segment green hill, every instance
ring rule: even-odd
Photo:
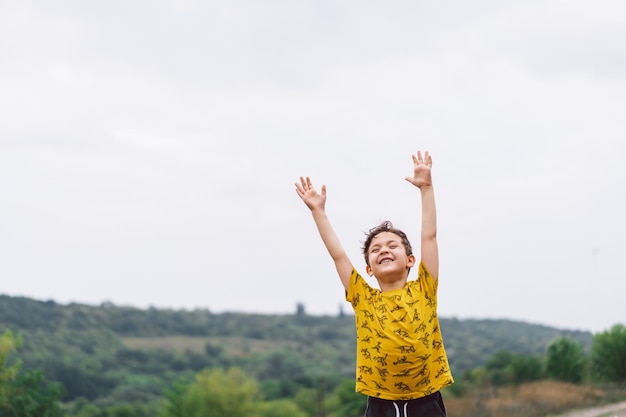
[[[202,368],[238,366],[260,381],[266,396],[277,398],[292,395],[298,387],[315,387],[322,381],[329,389],[354,374],[355,341],[354,317],[350,315],[322,316],[307,315],[302,305],[291,315],[272,315],[233,313],[213,313],[208,310],[193,310],[139,309],[106,303],[99,306],[76,304],[61,305],[55,302],[0,295],[0,332],[9,329],[22,335],[23,345],[19,353],[25,368],[41,368],[48,379],[62,382],[67,390],[66,401],[82,398],[95,402],[116,399],[136,401],[158,398],[177,378],[190,378]],[[565,336],[582,343],[589,350],[593,334],[508,320],[461,320],[453,318],[439,318],[453,371],[458,374],[466,370],[483,366],[495,351],[506,350],[519,354],[543,356],[549,343],[558,337]]]

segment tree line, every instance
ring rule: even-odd
[[[82,397],[61,407],[65,388],[62,383],[49,381],[39,369],[22,370],[22,361],[16,354],[23,341],[8,329],[0,337],[0,414],[4,417],[135,417],[159,416],[164,417],[289,417],[355,417],[363,414],[366,398],[354,392],[354,378],[342,378],[328,394],[326,385],[329,381],[319,378],[311,387],[299,387],[294,393],[270,398],[260,381],[238,367],[207,367],[194,374],[191,378],[179,377],[148,401],[116,402],[101,408]],[[540,380],[545,378],[577,384],[593,382],[626,384],[626,326],[620,324],[594,336],[590,355],[585,354],[582,343],[563,337],[559,338],[550,343],[543,357],[519,354],[504,350],[494,353],[485,366],[466,371],[451,388],[446,389],[446,395],[458,396],[475,387],[511,385]]]
[[[358,415],[364,404],[362,395],[354,393],[354,318],[340,313],[336,316],[308,316],[301,305],[293,315],[257,315],[233,313],[214,314],[205,310],[188,311],[142,310],[105,304],[101,306],[67,305],[0,296],[0,331],[6,329],[0,340],[0,416],[77,417],[149,417],[248,415],[281,417],[280,410],[288,410],[291,416],[349,417]],[[624,328],[619,326],[597,335],[503,320],[461,320],[440,318],[456,381],[445,395],[463,395],[476,386],[514,384],[545,378],[581,383],[596,381],[618,381],[626,372],[612,363],[626,349],[617,342],[623,339]],[[250,406],[257,414],[207,414],[206,406],[217,411],[221,406],[214,401],[233,404],[232,398],[247,411]],[[41,404],[51,411],[6,411],[20,404]],[[236,397],[230,397],[227,392],[238,393],[235,387],[247,388]]]

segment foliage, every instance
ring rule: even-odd
[[[257,406],[260,401],[260,393],[257,381],[249,377],[241,370],[237,368],[232,368],[226,371],[220,369],[204,370],[195,376],[195,381],[187,385],[178,383],[167,394],[168,402],[163,417],[253,417]]]
[[[469,319],[465,320],[440,318],[441,327],[450,364],[455,375],[477,367],[484,366],[493,354],[500,350],[504,350],[522,355],[537,356],[543,356],[549,343],[559,337],[566,337],[583,343],[586,351],[591,350],[592,333],[586,332],[552,328],[545,326],[508,320],[483,320]]]
[[[355,392],[355,383],[354,379],[344,379],[327,401],[327,405],[328,417],[355,417],[364,415],[366,407],[366,396]]]
[[[24,373],[21,372],[21,362],[18,358],[10,365],[10,356],[15,353],[21,344],[21,338],[15,338],[10,330],[6,330],[0,337],[0,416],[7,417],[62,417],[59,402],[63,394],[62,384],[46,381],[40,370],[30,370]]]
[[[549,344],[546,354],[546,373],[549,378],[556,380],[565,382],[578,383],[582,382],[585,374],[586,364],[587,361],[583,349],[582,343],[566,338],[562,337]]]
[[[11,363],[11,357],[17,350],[21,343],[21,338],[15,338],[13,334],[10,330],[6,330],[0,337],[0,406],[5,405],[8,401],[10,393],[10,383],[15,380],[15,379],[19,373],[21,364],[19,359]]]
[[[626,383],[626,326],[620,324],[616,324],[606,331],[598,334],[593,337],[592,356],[593,369],[597,377],[603,380],[622,384]]]
[[[66,415],[77,417],[101,417],[102,415],[100,408],[84,399],[77,399],[77,400],[64,404],[63,408],[64,408]]]
[[[294,314],[272,315],[233,313],[215,314],[207,310],[184,311],[122,307],[107,303],[97,306],[74,304],[65,305],[0,295],[0,328],[11,328],[21,334],[25,343],[19,354],[25,370],[40,369],[48,380],[61,382],[65,387],[64,407],[67,417],[105,417],[133,412],[135,417],[156,414],[167,388],[173,389],[173,381],[194,381],[194,376],[205,369],[239,368],[258,383],[259,393],[267,407],[273,407],[282,400],[290,400],[310,416],[335,413],[335,402],[343,380],[354,378],[356,342],[353,316],[340,312],[335,316],[310,316],[303,305],[295,306]],[[491,379],[509,383],[517,383],[535,378],[541,365],[540,355],[544,354],[549,343],[562,335],[591,348],[592,333],[570,331],[505,320],[460,320],[439,318],[456,383],[449,391],[457,396],[475,386],[491,386]],[[482,368],[499,349],[511,352],[506,365],[488,370]],[[362,401],[362,396],[353,393],[353,385],[345,392]]]
[[[309,415],[300,409],[298,407],[292,400],[282,399],[281,400],[277,400],[259,403],[257,407],[259,415],[259,417],[308,417]]]
[[[486,367],[489,381],[494,385],[499,386],[507,384],[518,384],[526,382],[535,381],[541,379],[543,373],[540,359],[535,356],[516,354],[506,350],[501,350],[494,353],[487,363]]]
[[[158,412],[156,408],[152,406],[144,404],[138,403],[133,404],[131,403],[121,403],[106,408],[106,417],[154,417]]]
[[[509,365],[511,364],[514,354],[507,350],[499,350],[491,357],[486,365],[486,368],[489,374],[489,378],[492,384],[498,386],[513,382],[513,375]]]
[[[528,382],[537,381],[543,378],[543,368],[541,359],[537,356],[525,355],[518,355],[520,354],[514,356],[513,360],[511,362],[510,367],[514,376],[514,383],[519,384]]]
[[[4,405],[0,407],[0,415],[4,417],[62,417],[60,402],[63,392],[63,387],[60,383],[46,381],[40,370],[30,370],[23,374],[19,374],[14,381],[9,384],[10,392],[10,400]]]

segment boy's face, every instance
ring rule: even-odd
[[[366,268],[369,275],[374,275],[380,280],[389,277],[402,277],[406,278],[408,268],[414,266],[415,262],[415,256],[406,254],[406,249],[398,235],[390,232],[381,232],[372,239],[368,252],[369,265]]]

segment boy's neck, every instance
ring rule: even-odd
[[[397,279],[383,280],[379,279],[376,277],[379,287],[382,292],[392,291],[402,289],[404,288],[408,280],[408,276],[404,276]]]

